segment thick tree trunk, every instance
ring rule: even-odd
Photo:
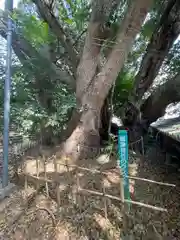
[[[136,75],[135,82],[134,90],[133,103],[128,109],[125,113],[126,118],[128,121],[129,126],[134,132],[134,129],[139,129],[139,133],[141,133],[140,126],[141,119],[139,118],[141,102],[142,102],[142,98],[144,94],[152,84],[160,69],[164,60],[173,44],[180,32],[180,1],[176,0],[171,0],[166,3],[166,6],[161,17],[157,26],[151,38],[144,55],[141,64],[138,74]],[[161,116],[164,110],[161,112],[156,111],[163,108],[159,105],[157,106],[155,105],[151,106],[151,97],[146,101],[144,106],[141,107],[143,114],[150,118],[149,120],[150,122],[155,121],[152,119],[156,119],[156,115]],[[171,96],[167,94],[166,99],[161,99],[162,104],[166,106],[167,102],[171,103]],[[134,106],[137,106],[138,111],[135,110]],[[134,142],[138,139],[134,138]],[[131,116],[133,115],[133,117],[129,116],[129,112]],[[134,136],[133,132],[131,136]],[[169,100],[167,99],[169,96]]]
[[[76,93],[77,99],[77,104],[80,116],[76,127],[73,131],[71,135],[62,146],[62,153],[74,159],[93,157],[97,152],[100,145],[100,137],[99,132],[100,126],[101,112],[104,102],[124,63],[131,48],[136,35],[139,31],[147,13],[149,7],[152,1],[137,0],[136,2],[133,1],[127,12],[127,14],[117,36],[116,42],[104,66],[97,75],[97,69],[101,45],[99,48],[95,43],[96,38],[103,38],[102,25],[98,13],[99,8],[94,10],[89,26],[83,53],[78,69],[77,89]],[[107,10],[103,4],[103,8],[107,15]],[[102,7],[99,1],[98,3],[98,7]]]
[[[173,79],[171,79],[167,82],[162,85],[151,94],[150,96],[144,103],[141,107],[142,117],[143,119],[147,119],[149,124],[155,121],[160,117],[164,115],[166,107],[171,103],[174,102],[180,101],[180,91],[179,93],[180,85],[180,74],[179,74]]]
[[[135,81],[135,86],[134,90],[135,96],[135,102],[141,101],[144,94],[152,84],[160,69],[164,60],[173,44],[180,32],[180,0],[170,0],[167,5],[157,27],[156,28],[147,47],[146,52],[142,60],[139,72],[136,76]]]
[[[96,111],[88,109],[89,110],[82,112],[84,113],[79,113],[78,119],[79,119],[77,123],[75,128],[70,136],[65,142],[62,146],[62,154],[64,154],[69,157],[71,157],[74,159],[81,159],[90,158],[97,154],[98,151],[100,146],[100,140],[99,129],[101,107],[97,105]],[[77,118],[74,118],[75,121],[77,121]],[[74,121],[72,117],[71,122]],[[70,125],[71,131],[72,129]]]
[[[110,121],[111,116],[109,108],[109,101],[107,97],[104,102],[103,106],[101,109],[99,119],[100,123],[99,124],[99,130],[100,144],[105,141],[108,141],[109,137],[109,131],[108,133]],[[76,109],[74,109],[72,113],[72,115],[68,125],[67,129],[66,129],[61,133],[62,137],[61,138],[61,142],[69,138],[73,131],[80,121],[81,113],[80,115]]]

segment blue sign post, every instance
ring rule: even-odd
[[[119,167],[121,168],[124,181],[124,198],[130,200],[129,182],[128,175],[128,157],[129,159],[128,152],[128,134],[126,130],[119,130],[118,133],[118,142],[119,160]]]

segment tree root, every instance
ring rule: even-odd
[[[17,224],[18,226],[18,221],[23,214],[26,214],[27,211],[30,206],[36,197],[39,192],[44,188],[44,184],[43,186],[41,186],[34,192],[28,197],[27,201],[24,206],[24,208],[21,213],[18,214],[16,218],[15,216],[15,219],[8,225],[7,225],[6,229],[10,229],[6,232],[8,232],[8,234],[10,234],[16,226]]]
[[[34,213],[36,211],[40,211],[38,210],[47,212],[50,217],[52,221],[53,227],[56,227],[57,224],[56,219],[53,213],[54,212],[52,212],[48,209],[44,207],[38,207],[32,212]]]

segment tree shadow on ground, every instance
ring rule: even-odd
[[[141,211],[142,215],[145,216],[146,221],[152,222],[152,218],[155,222],[156,230],[164,237],[161,239],[180,239],[180,233],[179,228],[180,218],[179,214],[177,214],[180,210],[180,204],[179,200],[180,194],[180,179],[179,174],[178,167],[170,166],[165,164],[165,153],[161,151],[158,147],[153,146],[148,149],[145,160],[140,162],[138,170],[138,175],[144,178],[153,180],[161,182],[175,184],[177,187],[173,187],[158,185],[153,183],[141,182],[137,181],[136,186],[135,184],[136,199],[150,204],[166,208],[168,213],[161,213],[157,211],[148,211],[142,208]],[[138,190],[141,189],[141,191]]]
[[[167,207],[170,213],[166,214],[151,210],[144,209],[139,207],[131,206],[131,210],[127,219],[126,217],[127,228],[124,229],[123,221],[122,206],[119,201],[103,197],[80,192],[80,194],[76,195],[77,187],[77,170],[70,167],[68,172],[66,166],[63,166],[58,174],[51,169],[47,170],[47,178],[51,180],[55,180],[60,183],[59,198],[59,202],[57,205],[57,197],[56,184],[48,183],[48,190],[49,198],[56,203],[56,208],[52,211],[57,220],[57,226],[54,232],[56,240],[61,233],[61,239],[93,239],[119,239],[122,232],[126,232],[134,239],[159,239],[158,234],[164,238],[169,237],[172,239],[177,235],[179,239],[177,226],[178,220],[177,209],[180,209],[180,204],[177,198],[179,193],[174,191],[174,189],[145,183],[139,181],[135,183],[135,200],[163,207]],[[108,163],[100,165],[96,161],[85,160],[80,162],[78,166],[90,169],[100,169],[106,172],[106,175],[95,172],[89,172],[82,169],[78,170],[79,181],[79,185],[83,188],[94,191],[103,192],[104,188],[106,193],[120,198],[120,181],[118,172],[114,171],[116,164],[116,159],[112,159]],[[158,181],[177,182],[177,174],[172,173],[166,171],[161,174],[162,169],[146,160],[141,159],[138,163],[138,176],[148,178]],[[30,176],[27,181],[37,187],[37,180]],[[35,159],[39,155],[32,151],[31,157]],[[21,183],[24,183],[24,176],[19,174]],[[44,177],[43,168],[38,177]],[[44,184],[42,180],[38,180],[39,184]],[[44,194],[47,195],[47,190],[45,187]],[[31,227],[28,234],[31,235],[32,227]],[[62,236],[63,230],[67,233]],[[62,159],[56,160],[62,163]],[[169,230],[169,226],[174,227]],[[39,216],[38,221],[42,220]],[[171,205],[174,200],[173,207]],[[52,208],[50,203],[49,208]],[[32,238],[24,238],[27,239],[34,239]],[[176,216],[174,215],[176,211]],[[175,203],[176,207],[174,208]]]
[[[67,222],[67,224],[72,226],[74,234],[75,232],[79,240],[83,235],[88,237],[88,239],[100,239],[100,237],[103,239],[119,239],[120,231],[122,227],[122,217],[119,211],[119,221],[113,216],[113,212],[107,209],[107,213],[102,209],[106,208],[105,207],[104,202],[101,197],[95,196],[78,195],[78,197],[72,192],[76,192],[77,186],[77,176],[76,178],[77,171],[70,168],[68,172],[65,166],[58,174],[53,171],[47,171],[47,178],[52,180],[55,179],[60,183],[59,197],[60,199],[60,212],[58,208],[58,217],[56,212],[55,214],[60,221]],[[78,171],[79,179],[81,187],[92,190],[102,192],[103,187],[102,184],[104,180],[104,176],[98,173],[92,173],[81,170]],[[53,200],[57,201],[57,194],[55,188],[55,184],[50,183],[48,187],[48,192],[50,196]],[[87,167],[93,169],[95,164],[90,163],[86,160],[80,163],[81,167]],[[36,187],[37,185],[37,180],[30,176],[28,176],[28,182],[32,184]],[[24,183],[24,176],[19,174],[19,179],[21,183]],[[40,178],[45,176],[43,170],[42,170],[39,175]],[[31,162],[33,162],[33,157],[36,158],[37,154],[32,155]],[[44,181],[38,180],[38,184],[41,185]],[[116,185],[114,189],[119,190]],[[116,205],[120,206],[120,202]],[[110,194],[113,190],[111,188]],[[108,203],[111,205],[112,209],[112,203]],[[110,189],[109,185],[107,189]],[[108,213],[108,216],[104,216]],[[98,164],[96,164],[97,169]],[[116,225],[113,224],[116,222]]]

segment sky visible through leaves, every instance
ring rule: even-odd
[[[5,1],[6,0],[0,0],[0,9],[4,9]],[[16,7],[17,7],[17,5],[19,1],[20,0],[14,0],[14,2],[13,6]]]

